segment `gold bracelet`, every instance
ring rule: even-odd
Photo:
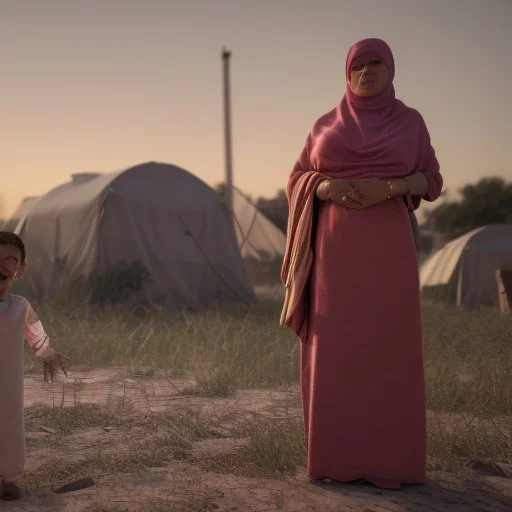
[[[390,194],[387,199],[391,199],[393,196],[393,192],[391,180],[388,179],[387,182],[388,186],[390,190]]]
[[[330,193],[330,180],[326,180],[322,183],[324,183],[324,187],[326,192],[326,199],[327,201],[331,200]]]
[[[329,193],[328,182],[329,181],[325,180],[318,185],[317,190],[317,197],[319,197],[318,194],[323,197],[323,199],[321,199],[326,201],[329,200]]]

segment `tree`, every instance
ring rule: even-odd
[[[430,212],[428,216],[430,226],[451,238],[455,238],[467,232],[479,227],[491,224],[504,223],[512,223],[512,183],[507,183],[504,179],[497,177],[482,178],[478,183],[466,185],[459,190],[461,198],[459,201],[452,201],[444,203]]]
[[[286,233],[287,229],[288,215],[288,200],[284,189],[279,189],[273,198],[267,198],[259,197],[256,203],[256,207],[271,221],[282,231]]]

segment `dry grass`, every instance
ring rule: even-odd
[[[462,461],[471,459],[490,460],[499,462],[508,463],[512,447],[510,431],[506,433],[503,426],[498,425],[496,421],[480,421],[471,415],[464,414],[454,417],[449,415],[444,419],[437,414],[429,423],[428,433],[429,453],[429,469],[450,471],[457,473],[465,473]],[[510,428],[510,417],[507,424]]]
[[[143,473],[149,468],[165,467],[173,461],[187,461],[192,459],[192,442],[220,437],[218,427],[229,422],[235,424],[236,417],[232,411],[216,414],[203,415],[197,409],[177,407],[162,413],[152,413],[148,415],[132,414],[129,409],[115,414],[107,407],[89,404],[69,407],[53,407],[38,405],[27,408],[25,412],[27,430],[35,431],[43,425],[47,428],[53,429],[57,435],[52,447],[56,455],[44,461],[44,472],[37,469],[25,475],[26,489],[37,494],[43,493],[59,482],[76,480],[87,477],[97,478],[100,474]],[[61,435],[78,434],[78,438],[86,439],[91,427],[115,427],[115,442],[107,440],[98,441],[98,435],[93,436],[88,444],[84,441],[77,448],[76,441],[71,442]],[[240,435],[234,427],[233,435]],[[223,428],[228,434],[230,429]],[[68,450],[74,444],[74,449]]]
[[[101,312],[83,305],[46,305],[38,310],[56,346],[84,368],[125,365],[133,376],[153,376],[156,369],[165,369],[169,377],[186,376],[195,378],[196,386],[183,390],[182,394],[209,396],[230,396],[236,389],[279,387],[299,383],[299,354],[295,338],[286,330],[277,326],[280,304],[265,302],[256,310],[243,307],[217,308],[198,314],[182,314],[172,319],[140,309],[127,312],[112,309]],[[425,305],[423,311],[425,368],[429,417],[428,450],[429,469],[461,472],[466,460],[475,458],[507,461],[512,449],[512,322],[495,311],[466,312],[453,308]],[[69,477],[90,472],[130,472],[165,464],[180,457],[188,460],[192,441],[215,436],[214,428],[222,423],[218,417],[202,417],[198,412],[180,410],[151,416],[146,425],[140,427],[145,439],[145,448],[132,439],[127,441],[128,451],[99,447],[96,453],[79,462],[54,461],[51,472],[43,477],[32,475],[32,489]],[[205,469],[254,476],[277,476],[305,465],[305,450],[302,418],[297,411],[288,410],[278,416],[252,415],[241,419],[232,427],[230,435],[247,441],[233,453],[218,455],[196,461]],[[119,405],[101,410],[77,405],[74,412],[40,410],[43,420],[63,432],[105,423],[118,424],[127,412]],[[34,358],[27,353],[27,368],[34,364]]]
[[[38,308],[47,330],[57,346],[84,369],[116,365],[129,367],[133,375],[143,374],[151,375],[156,366],[167,369],[170,376],[182,376],[188,371],[196,376],[199,391],[206,394],[227,393],[237,388],[277,386],[297,381],[298,363],[295,340],[290,333],[276,326],[275,305],[265,303],[257,311],[241,306],[234,306],[226,309],[214,308],[199,314],[182,314],[174,318],[167,318],[161,313],[152,314],[141,308],[126,312],[108,308],[101,312],[89,306],[74,306],[71,301],[61,305],[45,304]],[[33,369],[38,363],[27,353],[26,363],[27,369]]]
[[[429,306],[424,308],[424,348],[428,407],[432,410],[442,412],[464,412],[480,418],[491,418],[502,415],[512,415],[512,318],[493,310],[482,310],[478,312],[471,312],[439,306]]]
[[[40,493],[58,482],[74,480],[86,477],[96,477],[102,474],[133,473],[142,473],[149,468],[164,467],[173,460],[188,460],[191,456],[192,441],[212,436],[212,416],[207,419],[200,416],[197,411],[186,409],[177,409],[161,414],[152,414],[144,417],[121,414],[113,417],[108,409],[96,405],[80,406],[60,408],[37,406],[27,409],[26,414],[28,427],[35,428],[34,422],[44,421],[46,426],[50,425],[60,434],[69,434],[76,431],[86,433],[88,428],[97,427],[116,426],[115,441],[98,442],[95,438],[90,446],[81,446],[82,457],[77,456],[76,450],[65,450],[71,445],[61,439],[57,442],[64,452],[44,462],[45,471],[27,472],[25,479],[28,492]]]
[[[27,430],[36,430],[42,426],[55,430],[61,434],[68,434],[79,428],[112,425],[120,425],[124,420],[122,412],[131,410],[130,404],[126,404],[124,409],[118,405],[111,406],[112,402],[108,401],[106,407],[102,407],[95,404],[82,404],[78,403],[73,407],[49,407],[41,404],[37,404],[25,409],[26,425]]]
[[[120,442],[107,446],[102,444],[82,458],[73,457],[68,460],[62,457],[49,458],[45,463],[45,471],[27,472],[25,476],[25,485],[28,492],[38,493],[45,492],[50,488],[60,482],[72,481],[87,477],[97,477],[103,474],[130,473],[142,473],[149,468],[164,467],[173,460],[183,460],[190,446],[180,437],[169,434],[149,437],[138,442],[124,438],[121,446]]]
[[[268,417],[254,413],[240,423],[236,431],[237,435],[247,439],[247,443],[233,453],[221,454],[202,461],[202,465],[207,471],[226,472],[249,477],[278,477],[288,472],[293,472],[299,467],[304,466],[306,458],[306,446],[302,418],[296,416],[288,415],[281,417]]]
[[[503,316],[498,311],[485,309],[471,312],[444,306],[430,305],[424,307],[424,348],[427,407],[432,412],[428,427],[428,451],[430,468],[464,473],[464,462],[470,459],[478,459],[511,462],[512,445],[512,325],[510,316]]]

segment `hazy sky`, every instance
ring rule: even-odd
[[[273,195],[278,188],[283,188],[313,122],[338,103],[344,92],[344,64],[347,51],[359,38],[381,37],[390,44],[396,60],[396,96],[424,114],[448,189],[452,190],[487,175],[499,175],[512,180],[511,148],[512,88],[512,0],[142,0],[32,0],[0,0],[1,132],[0,169],[6,213],[10,214],[24,196],[38,195],[67,180],[73,172],[116,170],[152,160],[180,165],[212,185],[224,179],[223,112],[221,46],[231,49],[234,184],[252,196]]]

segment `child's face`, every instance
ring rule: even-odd
[[[13,280],[17,277],[21,276],[23,272],[24,266],[21,262],[21,252],[17,247],[9,245],[0,245],[0,298],[5,299],[9,292],[12,285]]]

